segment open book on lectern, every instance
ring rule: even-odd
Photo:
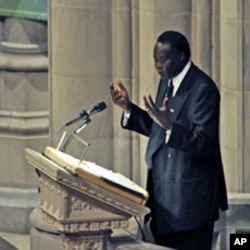
[[[76,174],[82,178],[110,191],[120,195],[136,203],[144,205],[148,198],[148,192],[144,189],[123,175],[112,171],[100,166],[93,162],[78,159],[71,155],[49,146],[47,146],[44,151],[44,155],[48,158],[56,163],[60,166]]]

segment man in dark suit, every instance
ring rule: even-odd
[[[227,210],[227,195],[219,144],[219,120],[220,96],[217,87],[210,77],[192,63],[189,43],[184,35],[175,31],[166,31],[159,36],[154,47],[154,54],[155,68],[161,77],[155,101],[150,95],[143,97],[146,111],[140,108],[130,101],[128,93],[122,83],[118,80],[117,85],[111,84],[110,89],[113,102],[123,109],[122,124],[123,128],[135,131],[149,137],[146,155],[146,162],[149,170],[148,175],[147,187],[150,197],[147,204],[150,208],[152,217],[151,228],[156,243],[162,245],[182,250],[211,250],[214,223],[219,217],[219,210]]]

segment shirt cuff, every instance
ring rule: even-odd
[[[131,111],[125,110],[123,112],[123,116],[122,125],[125,126],[126,126],[131,115]]]
[[[165,133],[166,133],[165,138],[165,143],[168,143],[169,139],[171,135],[172,131],[171,129],[167,129]]]

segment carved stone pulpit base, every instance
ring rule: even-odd
[[[40,153],[30,149],[26,149],[26,158],[29,163],[37,169],[39,173],[40,197],[40,209],[43,220],[52,226],[60,237],[60,249],[65,250],[110,250],[110,241],[112,230],[128,228],[129,224],[129,219],[133,216],[141,217],[148,213],[149,209],[144,206],[126,198],[116,192],[112,192],[112,189],[106,189],[95,184],[90,181],[71,174],[63,168]],[[42,230],[40,224],[36,227]]]
[[[81,234],[80,236],[75,236],[63,235],[61,238],[61,242],[62,250],[70,250],[74,249],[81,250],[95,250],[102,249],[109,250],[110,248],[110,239],[111,231],[107,231],[102,233],[98,232],[96,235],[92,233]]]
[[[98,250],[104,247],[109,250],[169,250],[171,249],[149,243],[142,242],[131,237],[131,233],[136,235],[136,229],[132,227],[132,228],[127,229],[131,232],[129,233],[119,230],[118,234],[115,229],[112,235],[111,233],[111,239],[105,242],[112,242],[104,246],[97,243],[99,241],[95,238],[90,238],[89,242],[85,243],[85,239],[83,239],[84,242],[80,242],[81,239],[77,237],[65,237],[61,235],[57,232],[56,228],[47,223],[43,218],[41,210],[37,208],[32,211],[31,217],[31,222],[33,226],[30,232],[31,243],[30,244],[30,250],[38,250],[51,249],[55,250],[70,249],[70,250],[77,249],[82,249],[83,245],[85,250]],[[62,244],[66,243],[65,248],[62,248]],[[92,243],[96,242],[97,244]],[[63,237],[65,240],[64,242]]]

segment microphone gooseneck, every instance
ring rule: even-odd
[[[87,111],[85,110],[81,110],[81,111],[78,117],[75,118],[66,123],[65,126],[68,126],[82,119],[88,119],[89,117],[90,116],[96,113],[103,111],[105,108],[106,110],[106,104],[105,102],[101,102],[94,105],[91,109]]]

